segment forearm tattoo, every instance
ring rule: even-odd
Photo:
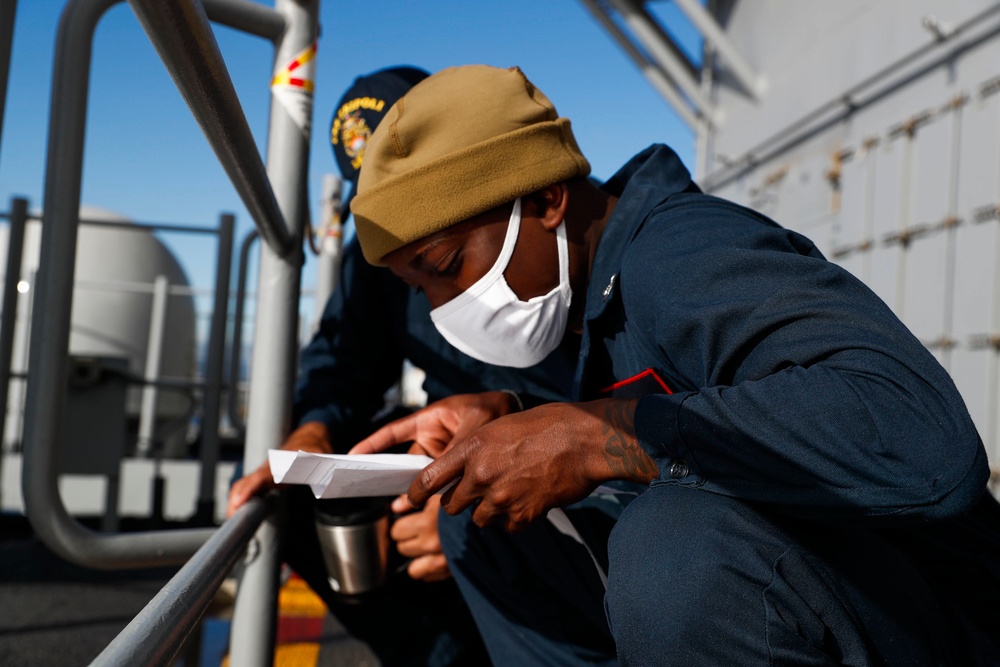
[[[611,473],[615,479],[638,480],[648,481],[657,475],[657,467],[653,461],[640,446],[635,434],[634,413],[637,401],[633,400],[611,400],[606,404],[604,428],[605,444],[604,456]]]

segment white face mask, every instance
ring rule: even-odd
[[[441,335],[457,349],[483,362],[509,367],[524,368],[537,364],[557,348],[565,332],[572,293],[569,280],[568,244],[564,220],[556,229],[560,284],[547,294],[521,301],[508,285],[503,275],[514,251],[521,221],[521,200],[517,199],[514,204],[503,246],[494,266],[470,288],[448,302],[431,311],[431,318]]]

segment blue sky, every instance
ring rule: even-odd
[[[518,65],[555,104],[560,114],[571,118],[577,139],[600,179],[609,176],[633,154],[653,142],[669,143],[691,167],[694,146],[691,134],[617,46],[577,0],[433,0],[413,3],[402,0],[330,1],[322,2],[309,184],[314,221],[319,219],[317,202],[323,174],[337,172],[327,140],[331,110],[355,76],[392,65],[410,64],[433,71],[457,64]],[[213,226],[222,211],[237,214],[237,243],[253,226],[252,222],[129,7],[124,3],[110,10],[99,25],[94,44],[82,202],[110,209],[136,220]],[[29,197],[33,207],[41,206],[54,43],[62,0],[20,0],[17,12],[8,95],[0,152],[0,207],[5,209],[12,194]],[[269,42],[216,26],[216,35],[258,144],[262,147],[267,127],[273,51]],[[208,287],[214,261],[214,245],[201,236],[162,236],[177,253],[193,285]],[[697,52],[697,41],[673,3],[663,1],[649,4],[688,52]],[[307,261],[304,283],[310,285],[313,264]],[[303,313],[310,314],[312,305],[303,303]]]

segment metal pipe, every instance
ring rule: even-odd
[[[8,420],[4,437],[16,445],[15,451],[23,450],[24,434],[25,404],[27,388],[28,357],[30,349],[30,328],[35,306],[35,299],[37,279],[37,270],[31,270],[23,280],[26,285],[26,292],[19,294],[18,309],[20,315],[15,322],[14,341],[11,364],[12,370],[10,376],[13,381],[9,383],[10,388],[8,398]]]
[[[137,445],[137,456],[145,458],[152,454],[158,397],[158,388],[155,384],[160,375],[165,329],[169,299],[169,279],[163,275],[159,275],[155,278],[147,343],[144,376],[147,383],[143,385]]]
[[[280,257],[294,256],[299,250],[279,207],[265,168],[203,7],[199,0],[177,0],[170,2],[155,0],[128,0],[131,6],[244,203],[266,242]]]
[[[677,67],[687,74],[690,79],[696,83],[699,89],[703,87],[700,80],[701,68],[695,64],[687,54],[677,43],[664,28],[662,22],[647,11],[645,4],[648,0],[626,0],[647,18],[652,32],[656,36],[658,44],[672,55]]]
[[[246,444],[244,454],[244,470],[253,470],[265,460],[267,449],[279,447],[289,431],[298,341],[297,330],[302,258],[301,243],[295,243],[296,255],[279,256],[268,244],[261,247]],[[313,47],[318,34],[318,0],[276,0],[275,8],[285,16],[289,26],[276,52],[267,153],[269,175],[292,237],[299,241],[308,216],[308,163],[312,108],[312,87],[303,85],[295,92],[280,87],[281,76],[293,63],[302,62]],[[261,632],[261,628],[274,628],[279,565],[277,524],[273,521],[263,527],[258,535],[262,550],[258,557],[244,569],[235,605],[230,645],[232,664],[250,667],[270,665],[273,659],[274,635]]]
[[[632,30],[640,42],[652,57],[655,62],[683,92],[702,116],[714,125],[718,125],[717,113],[713,104],[702,92],[699,84],[688,68],[681,63],[675,52],[666,46],[667,37],[652,17],[638,0],[609,0]]]
[[[273,661],[276,638],[281,544],[284,507],[280,506],[269,514],[254,536],[250,551],[240,575],[233,612],[230,640],[230,664],[251,667],[270,667]]]
[[[239,389],[242,360],[242,350],[243,344],[242,337],[246,292],[246,288],[250,251],[254,242],[259,238],[258,232],[254,229],[245,238],[241,245],[238,272],[233,322],[233,327],[229,373],[228,414],[230,421],[241,433],[245,433],[246,425],[239,409]]]
[[[23,252],[23,243],[27,221],[28,200],[21,198],[12,198],[10,207],[7,260],[3,294],[3,309],[0,321],[0,480],[2,480],[2,467],[5,444],[3,436],[5,431],[9,388],[11,380],[11,364],[17,311],[18,295],[17,287],[20,280],[21,264]]]
[[[215,473],[220,451],[219,434],[219,419],[221,411],[221,392],[223,379],[230,280],[235,220],[232,214],[220,215],[217,254],[215,292],[210,328],[205,373],[205,386],[202,417],[200,459],[201,463],[198,506],[196,517],[207,526],[214,522]]]
[[[341,209],[341,191],[342,183],[340,178],[331,174],[326,174],[322,182],[323,188],[321,198],[322,222],[318,232],[319,238],[317,258],[317,274],[315,293],[313,333],[318,330],[328,300],[335,289],[341,262],[342,236]]]
[[[204,0],[204,8],[209,19],[240,31],[266,38],[273,42],[277,41],[285,31],[286,25],[284,18],[274,10],[261,4],[244,0]]]
[[[2,130],[4,117],[13,38],[13,34],[16,12],[17,0],[0,0],[0,133]]]
[[[80,219],[80,224],[84,226],[101,226],[112,227],[119,230],[149,232],[156,231],[190,233],[216,235],[218,230],[214,227],[203,227],[183,225],[168,223],[139,223],[122,221],[95,219]]]
[[[77,279],[74,284],[75,291],[101,291],[128,294],[153,294],[155,290],[155,284],[144,282],[101,280],[89,280]],[[169,285],[168,290],[168,296],[214,296],[215,289],[195,288],[185,285]]]
[[[709,122],[699,119],[695,130],[695,181],[700,183],[708,172],[708,166],[712,155],[715,136],[715,129]],[[701,74],[700,78],[701,90],[706,97],[711,97],[714,84],[714,70],[716,58],[714,50],[711,44],[703,44]]]
[[[698,125],[699,117],[691,108],[688,102],[679,95],[670,80],[638,50],[621,28],[607,15],[603,7],[595,0],[581,0],[595,18],[602,26],[615,40],[639,69],[653,87],[674,110],[685,124],[692,129]]]
[[[759,98],[763,89],[763,83],[759,74],[754,70],[725,33],[711,14],[696,0],[676,0],[676,4],[688,17],[708,42],[712,44],[721,58],[728,66],[729,70],[744,88],[748,92],[755,98]]]
[[[146,606],[93,661],[90,665],[103,667],[160,666],[170,665],[185,640],[197,623],[224,579],[243,553],[258,526],[262,523],[273,503],[272,499],[256,498],[249,501],[218,529]]]
[[[53,306],[32,309],[28,394],[26,402],[22,486],[26,513],[38,537],[58,555],[76,563],[102,568],[141,567],[183,562],[213,533],[210,529],[106,535],[82,527],[68,513],[58,492],[56,458],[65,404],[69,333],[80,196],[87,101],[93,33],[102,15],[119,0],[67,0],[58,28],[54,60],[40,260],[35,290],[38,303]]]

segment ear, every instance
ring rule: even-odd
[[[568,188],[566,183],[557,183],[527,195],[522,200],[522,204],[527,204],[529,208],[525,213],[539,219],[546,230],[554,231],[563,220],[568,206]]]

